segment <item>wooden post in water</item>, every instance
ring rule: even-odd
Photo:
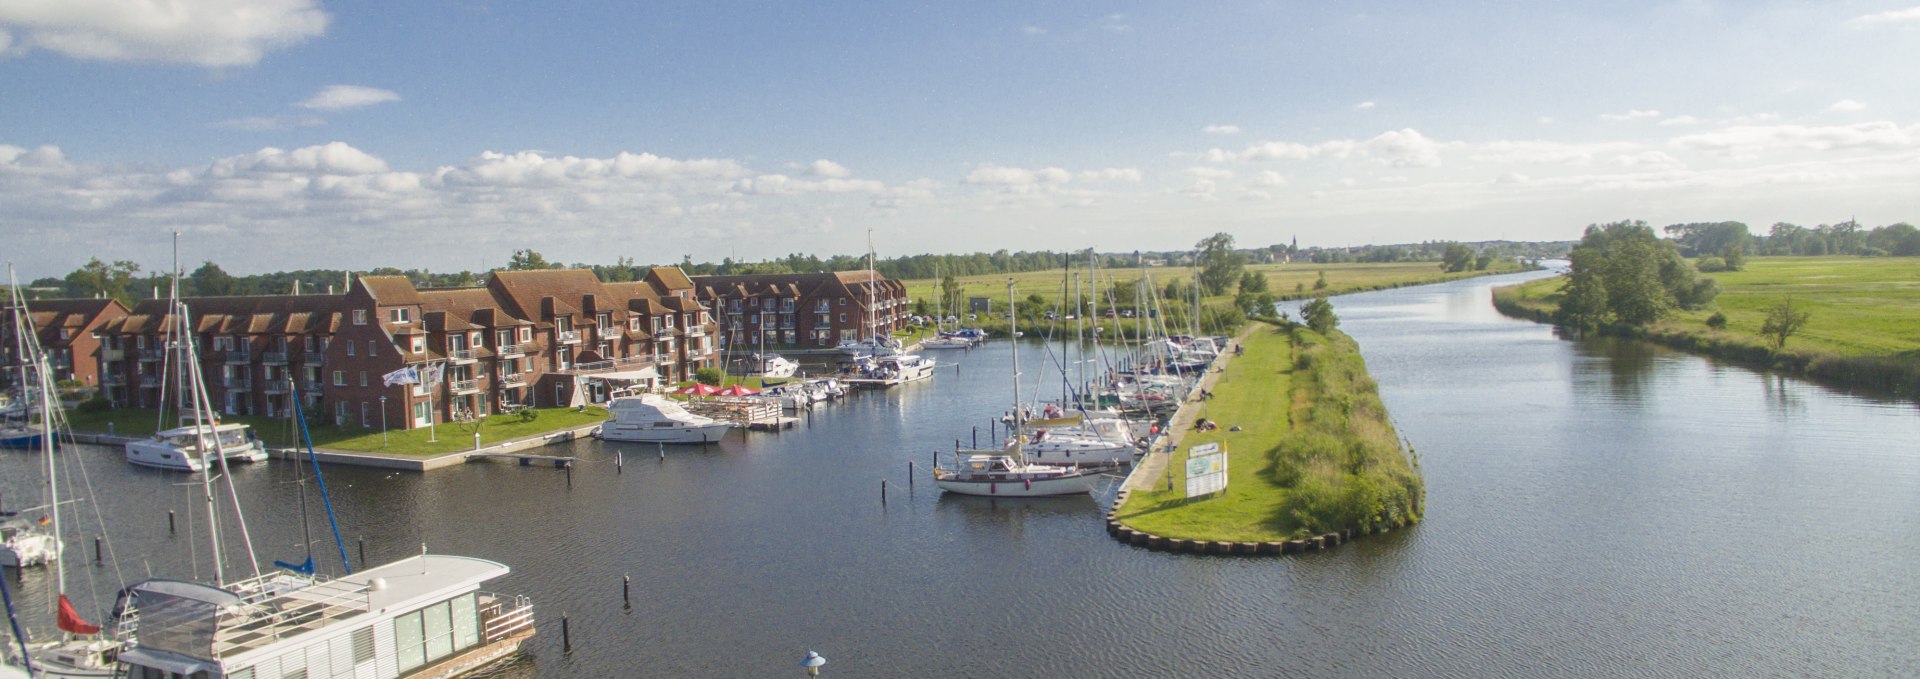
[[[972,434],[973,448],[978,449],[977,430],[977,425],[972,426]]]
[[[616,451],[616,464],[617,474],[623,474],[623,452]]]
[[[569,490],[572,488],[572,465],[570,464],[563,465],[566,476],[566,485]]]
[[[358,554],[361,567],[364,569],[366,565],[365,545],[364,536],[358,536]]]
[[[622,582],[623,604],[626,609],[631,609],[630,586],[630,575],[623,575]]]
[[[570,632],[569,619],[564,613],[561,618],[563,645],[563,653],[571,653]]]
[[[909,463],[909,476],[908,474],[910,489],[915,485],[916,467],[917,463],[911,460]]]
[[[97,535],[94,541],[95,560],[96,564],[103,564],[102,551],[102,539]]]
[[[660,461],[664,463],[664,443],[657,443],[658,452]]]
[[[175,511],[170,509],[168,512],[168,520],[169,534],[172,535],[176,533]]]
[[[881,482],[881,497],[883,504],[886,504],[887,498],[887,480],[883,478]]]

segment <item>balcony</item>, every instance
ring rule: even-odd
[[[233,391],[246,391],[251,389],[252,384],[250,379],[246,377],[229,377],[224,380],[223,385],[226,389]]]
[[[283,365],[287,364],[289,359],[288,352],[284,351],[267,351],[260,354],[261,363],[268,365]]]
[[[142,375],[140,378],[140,386],[144,388],[159,388],[162,384],[162,378],[157,375]]]
[[[164,352],[160,349],[137,349],[138,361],[145,362],[157,362],[163,360]]]
[[[706,333],[704,326],[698,325],[694,325],[686,328],[685,331],[685,335],[692,337],[699,336],[704,336]]]
[[[526,373],[500,373],[498,376],[498,381],[501,387],[506,388],[521,387],[526,385]]]
[[[477,361],[477,355],[474,349],[456,349],[447,351],[447,359],[451,362],[458,364],[471,363]]]
[[[501,358],[516,357],[523,356],[527,353],[526,345],[522,344],[507,344],[498,346],[495,351],[497,356]]]
[[[287,382],[279,380],[269,380],[263,382],[261,391],[266,394],[273,395],[286,394],[291,391],[291,387]]]
[[[252,357],[251,353],[246,351],[228,351],[225,360],[226,364],[246,364],[251,363]]]
[[[323,383],[317,379],[311,379],[301,386],[301,390],[310,394],[318,394],[322,392],[324,387]]]
[[[122,349],[109,348],[103,346],[100,350],[100,360],[104,362],[122,360],[125,353]]]
[[[598,337],[602,339],[611,339],[620,337],[623,333],[623,329],[617,326],[601,326],[598,331]]]
[[[564,344],[578,344],[581,340],[579,331],[556,331],[555,335],[557,342]]]
[[[110,371],[102,376],[102,383],[106,385],[115,386],[123,385],[125,382],[125,376],[115,371]]]
[[[474,379],[469,379],[457,380],[449,380],[449,388],[452,393],[457,394],[464,394],[477,392],[480,390],[479,381]]]

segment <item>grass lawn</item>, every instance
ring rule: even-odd
[[[427,456],[472,449],[476,425],[483,445],[596,423],[609,417],[605,408],[590,407],[580,411],[562,407],[532,409],[538,416],[530,421],[523,421],[519,415],[491,415],[477,424],[441,423],[431,432],[427,429],[403,430],[390,428],[383,439],[381,430],[350,427],[316,426],[309,430],[317,448]],[[149,409],[124,408],[94,413],[69,412],[68,416],[74,431],[106,432],[110,421],[116,434],[142,436],[155,432],[156,412]],[[260,417],[226,416],[221,421],[247,423],[267,445],[274,447],[302,446],[289,420]]]
[[[1281,523],[1287,490],[1272,482],[1270,451],[1288,430],[1293,353],[1288,334],[1261,323],[1245,337],[1246,354],[1234,357],[1201,415],[1221,426],[1209,432],[1190,432],[1170,460],[1173,489],[1168,492],[1165,478],[1157,479],[1153,491],[1134,491],[1117,517],[1137,530],[1174,538],[1240,541],[1273,541],[1287,539],[1294,527]],[[1219,442],[1228,450],[1228,486],[1224,494],[1188,501],[1185,496],[1185,464],[1188,450],[1196,445]],[[1239,432],[1228,431],[1235,424],[1244,429]]]
[[[1763,343],[1758,333],[1770,307],[1791,295],[1795,308],[1812,312],[1808,325],[1787,342],[1787,351],[1846,356],[1884,356],[1920,362],[1920,259],[1887,257],[1769,257],[1749,259],[1744,271],[1706,274],[1721,283],[1723,290],[1710,308],[1697,311],[1682,311],[1654,325],[1653,331],[1681,332],[1753,344]],[[1561,277],[1528,283],[1507,294],[1523,306],[1550,311],[1557,306]],[[1709,330],[1704,321],[1717,311],[1725,314],[1728,322],[1724,331]]]

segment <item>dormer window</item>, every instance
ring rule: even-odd
[[[424,336],[416,335],[411,337],[411,351],[414,353],[423,353],[426,349],[426,342]]]
[[[519,338],[522,343],[529,342],[532,340],[532,328],[529,326],[524,326],[520,328]]]
[[[389,312],[391,324],[404,324],[410,322],[410,309],[405,307],[391,309]]]
[[[355,309],[353,312],[353,325],[367,325],[367,311],[364,309]]]
[[[610,326],[610,314],[603,313],[597,315],[596,319],[597,325],[603,328]]]

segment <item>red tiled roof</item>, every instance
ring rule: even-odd
[[[420,293],[406,276],[388,275],[368,275],[359,277],[360,284],[365,287],[374,299],[383,305],[405,305],[420,304]]]

